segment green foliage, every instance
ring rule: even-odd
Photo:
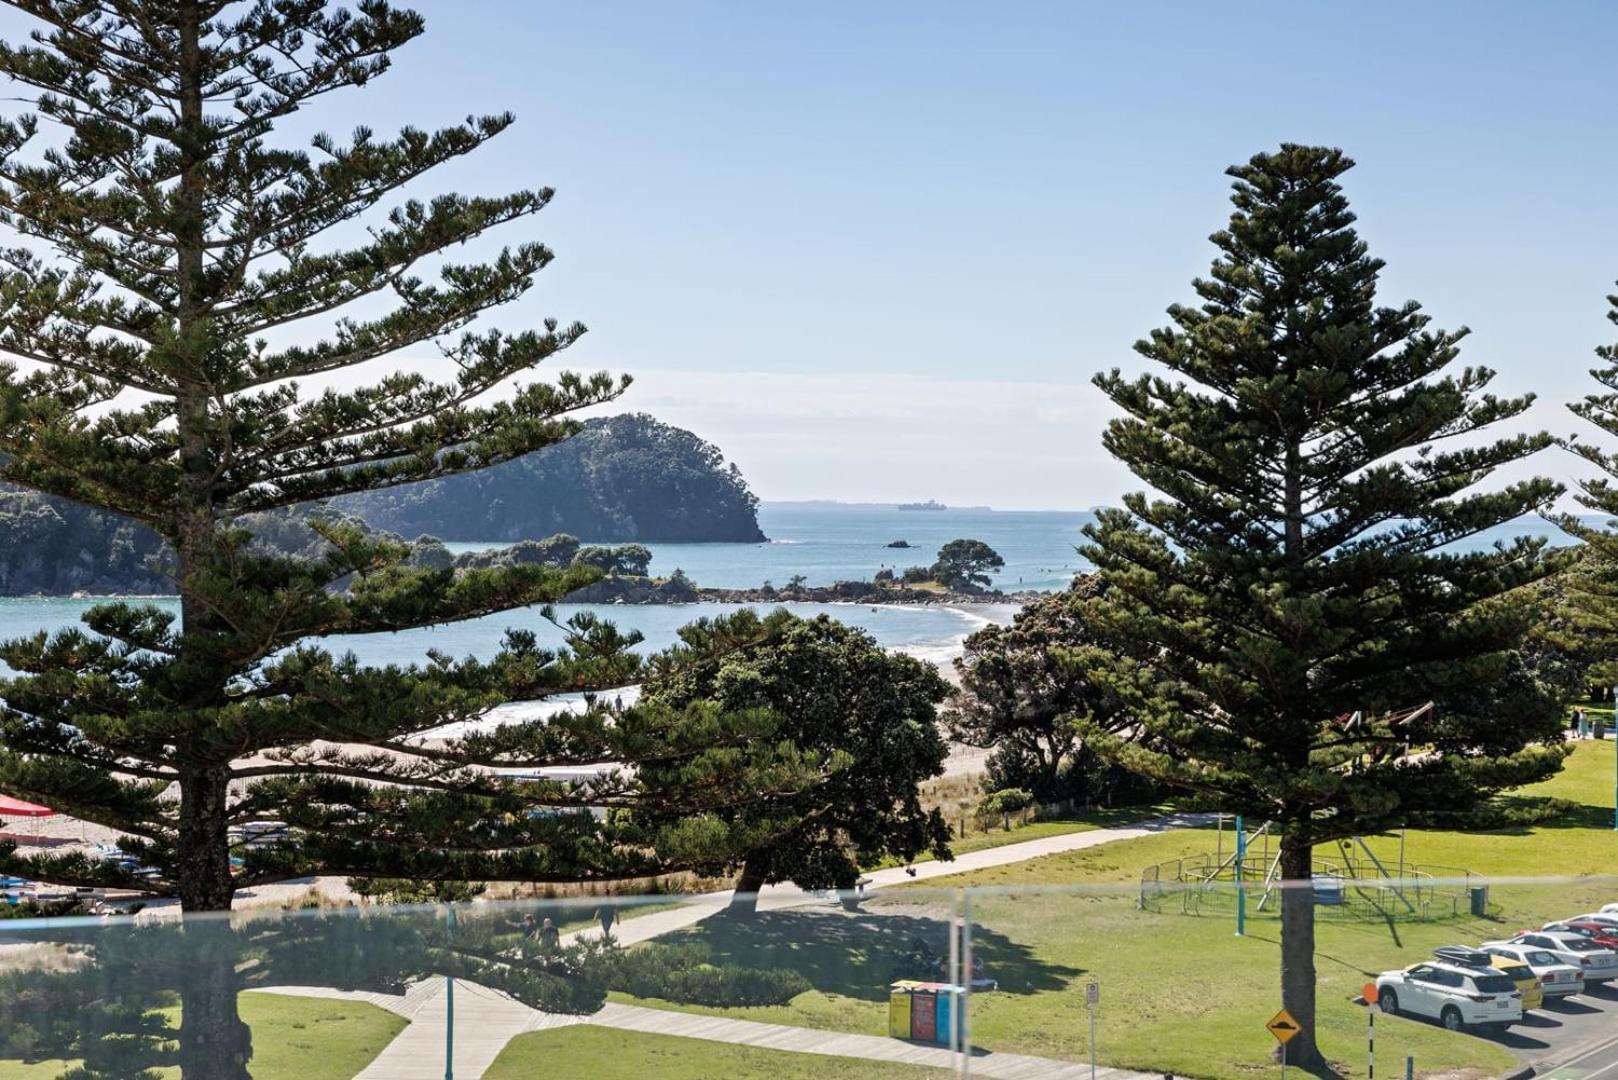
[[[711,947],[698,942],[672,944],[645,944],[613,954],[605,978],[610,989],[642,998],[655,998],[673,1003],[717,1007],[752,1007],[784,1004],[812,987],[803,974],[791,969],[768,969],[714,965]]]
[[[991,624],[967,637],[954,663],[960,684],[941,715],[953,739],[969,745],[992,749],[989,772],[996,787],[1029,787],[1042,802],[1073,798],[1095,802],[1119,793],[1135,801],[1153,801],[1156,793],[1131,782],[1113,764],[1099,757],[1079,736],[1079,720],[1115,731],[1127,725],[1127,716],[1101,686],[1064,659],[1066,653],[1096,641],[1086,620],[1086,604],[1103,590],[1100,578],[1080,577],[1065,591],[1041,597],[1025,605],[1008,625]]]
[[[1549,444],[1545,435],[1518,435],[1487,443],[1472,436],[1521,414],[1531,401],[1487,394],[1491,371],[1474,367],[1446,374],[1464,334],[1432,330],[1416,304],[1378,308],[1374,296],[1381,263],[1368,255],[1337,180],[1353,163],[1337,150],[1287,145],[1232,169],[1235,207],[1209,278],[1194,282],[1200,304],[1170,308],[1171,324],[1137,345],[1140,354],[1186,381],[1104,374],[1095,381],[1124,414],[1106,428],[1104,445],[1157,494],[1127,496],[1124,509],[1102,512],[1084,551],[1109,587],[1087,612],[1098,643],[1074,652],[1080,667],[1120,700],[1144,739],[1086,728],[1096,745],[1133,770],[1202,794],[1223,809],[1281,825],[1283,876],[1306,879],[1313,843],[1467,812],[1500,790],[1553,773],[1564,755],[1557,704],[1514,660],[1534,614],[1514,596],[1555,569],[1540,543],[1528,539],[1465,554],[1451,547],[1482,530],[1548,507],[1561,489],[1539,478],[1478,490],[1494,468],[1526,457]],[[1282,998],[1301,1022],[1300,1061],[1314,1065],[1313,909],[1306,891],[1283,899]]]
[[[990,572],[1004,567],[1004,559],[987,544],[976,539],[955,539],[942,546],[930,572],[931,578],[949,588],[970,590],[988,588],[992,583]]]
[[[649,549],[639,544],[629,544],[616,547],[588,546],[579,549],[573,559],[575,564],[596,569],[610,575],[645,577],[652,557]]]
[[[1025,789],[1012,787],[995,790],[985,793],[977,804],[976,810],[979,815],[984,816],[1016,812],[1035,804],[1035,798],[1033,793]]]
[[[351,496],[341,505],[377,527],[407,534],[426,531],[457,541],[517,540],[565,532],[591,538],[651,542],[757,542],[765,539],[756,522],[757,501],[734,464],[726,463],[720,450],[697,436],[641,413],[590,419],[573,439],[483,471],[394,490]]]
[[[653,658],[644,701],[680,710],[702,704],[728,712],[767,710],[779,717],[778,736],[837,765],[809,788],[775,794],[768,803],[800,824],[746,852],[742,893],[754,892],[762,884],[790,880],[805,888],[851,888],[860,867],[887,857],[907,861],[924,851],[948,858],[948,828],[937,812],[922,809],[917,785],[941,773],[947,750],[936,726],[936,707],[948,690],[933,668],[910,657],[887,653],[866,633],[821,616],[808,621],[779,610],[762,619],[748,609],[729,616],[701,620],[680,630],[682,644]],[[739,860],[725,860],[713,869],[734,867]]]
[[[575,412],[616,399],[625,379],[534,370],[578,341],[585,328],[549,320],[508,332],[486,326],[488,312],[528,293],[553,254],[530,239],[468,264],[455,253],[545,209],[551,190],[409,198],[433,169],[476,151],[514,122],[504,113],[384,138],[361,125],[346,144],[322,133],[300,148],[278,124],[385,74],[391,53],[423,32],[421,17],[377,1],[342,10],[316,1],[257,5],[28,4],[39,31],[26,45],[0,44],[0,68],[34,111],[0,121],[0,219],[29,242],[0,253],[0,350],[30,365],[0,364],[0,480],[142,525],[167,547],[181,616],[132,602],[96,605],[77,629],[0,643],[0,788],[125,834],[123,850],[155,872],[147,878],[80,856],[25,856],[0,843],[0,870],[63,883],[124,886],[179,897],[185,911],[229,909],[235,889],[310,873],[430,882],[606,880],[726,858],[784,823],[768,813],[734,829],[725,815],[751,792],[794,791],[825,769],[821,754],[799,754],[764,711],[727,714],[708,706],[602,709],[438,741],[420,737],[508,702],[624,685],[639,675],[633,638],[591,619],[571,623],[564,646],[541,648],[531,630],[512,630],[495,656],[369,668],[318,643],[331,635],[389,633],[543,605],[599,579],[600,571],[573,563],[570,537],[461,563],[431,541],[421,550],[339,513],[307,513],[309,504],[424,483],[515,461],[579,433]],[[181,1057],[239,1079],[242,1030],[231,1000],[207,992],[231,973],[204,963],[191,973]],[[631,475],[663,477],[671,433],[655,432],[637,446],[641,466],[608,467],[604,491]],[[268,820],[286,822],[283,839],[249,847],[233,875],[228,827]],[[517,779],[515,773],[609,761],[625,767],[588,785]],[[432,374],[394,371],[402,351],[442,358]],[[368,386],[355,377],[373,360],[387,371]],[[305,390],[347,372],[344,390]],[[595,431],[646,430],[637,420]]]
[[[482,895],[486,888],[486,884],[461,881],[420,881],[392,878],[350,878],[347,883],[354,892],[372,902],[387,905],[415,905],[435,903],[467,903]]]

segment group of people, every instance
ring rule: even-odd
[[[1583,708],[1575,707],[1571,712],[1569,738],[1583,739],[1596,738],[1604,738],[1603,720],[1591,717]]]

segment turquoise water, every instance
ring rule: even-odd
[[[1008,614],[993,608],[965,610],[928,606],[871,606],[851,604],[777,604],[807,618],[825,612],[845,623],[866,629],[882,645],[935,661],[951,656],[960,640],[990,619],[1004,619]],[[445,652],[457,657],[493,655],[507,627],[533,630],[543,643],[560,644],[564,636],[532,607],[445,626],[398,633],[332,637],[326,643],[336,651],[352,651],[366,664],[410,663],[424,660],[429,649]],[[675,642],[677,629],[692,621],[736,610],[736,605],[704,604],[678,605],[557,605],[559,619],[584,610],[645,635],[640,651],[656,650]],[[0,640],[73,625],[95,599],[54,597],[50,598],[0,598]],[[155,598],[143,601],[173,612],[179,607],[175,598]]]
[[[782,587],[794,574],[802,574],[810,585],[829,585],[840,580],[871,580],[878,570],[932,564],[942,544],[959,537],[986,541],[1006,560],[1006,567],[994,577],[999,589],[1063,589],[1086,564],[1075,552],[1084,525],[1095,519],[1089,512],[1001,512],[985,510],[900,511],[892,507],[827,504],[764,504],[760,508],[759,523],[771,542],[759,544],[648,544],[653,554],[651,573],[662,577],[682,568],[697,584],[712,587],[753,587],[768,581]],[[885,545],[901,538],[912,544],[910,549],[889,549]],[[452,550],[477,550],[491,545],[450,544]],[[613,542],[596,538],[586,542]]]

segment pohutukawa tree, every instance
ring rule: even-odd
[[[419,15],[368,0],[347,11],[313,0],[237,4],[199,0],[30,0],[11,4],[40,22],[31,44],[0,44],[0,72],[33,91],[31,112],[0,123],[0,216],[24,241],[0,256],[0,348],[20,360],[0,369],[0,478],[143,522],[173,546],[180,618],[143,604],[99,604],[79,629],[6,643],[0,656],[17,674],[0,685],[0,789],[125,833],[124,848],[156,873],[147,879],[80,858],[0,856],[3,868],[54,881],[133,886],[178,897],[187,911],[229,908],[235,888],[305,873],[428,879],[580,880],[639,875],[725,853],[731,830],[708,810],[794,786],[813,769],[766,738],[768,716],[604,710],[425,745],[417,734],[481,715],[500,702],[623,682],[635,673],[625,640],[604,624],[579,625],[567,649],[541,649],[531,631],[514,632],[496,657],[371,669],[306,639],[426,627],[553,600],[599,576],[599,570],[511,560],[466,570],[412,564],[408,547],[328,522],[323,559],[279,559],[250,548],[240,515],[487,467],[567,438],[578,427],[568,413],[615,398],[625,382],[602,374],[528,383],[517,378],[578,340],[584,327],[553,322],[511,333],[483,326],[483,314],[526,293],[553,256],[541,243],[521,243],[474,264],[448,258],[450,250],[544,210],[550,190],[403,200],[400,189],[503,132],[513,117],[492,114],[441,130],[313,138],[312,150],[277,145],[276,124],[332,92],[368,85],[424,26]],[[626,769],[584,787],[512,780],[492,770],[649,759],[665,764],[656,787]],[[264,818],[290,825],[287,842],[248,851],[233,877],[227,830]],[[372,361],[386,372],[370,386],[309,392],[297,380],[346,376]],[[441,357],[442,380],[398,370],[397,355],[419,347]],[[631,812],[643,806],[678,824],[649,830]]]
[[[1375,296],[1381,262],[1368,255],[1337,179],[1353,164],[1337,149],[1287,145],[1232,168],[1234,214],[1213,240],[1220,252],[1209,277],[1193,283],[1201,303],[1168,309],[1172,322],[1136,348],[1180,379],[1102,374],[1095,382],[1124,413],[1105,430],[1104,445],[1157,494],[1133,494],[1089,529],[1085,551],[1109,586],[1089,611],[1100,645],[1076,654],[1087,671],[1116,694],[1138,725],[1133,733],[1089,732],[1094,743],[1134,770],[1204,795],[1207,803],[1281,828],[1281,999],[1303,1027],[1289,1047],[1292,1062],[1317,1069],[1312,854],[1315,844],[1462,813],[1502,788],[1547,776],[1560,762],[1558,709],[1532,679],[1514,678],[1514,654],[1531,612],[1501,599],[1549,572],[1541,543],[1522,538],[1497,546],[1452,545],[1548,505],[1560,489],[1543,478],[1478,490],[1492,470],[1547,446],[1544,434],[1479,439],[1482,429],[1521,414],[1530,398],[1501,399],[1485,392],[1493,373],[1477,367],[1448,372],[1465,332],[1434,331],[1416,304],[1379,308]],[[1434,707],[1402,721],[1394,714],[1430,702]]]

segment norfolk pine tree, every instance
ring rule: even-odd
[[[1601,470],[1601,475],[1578,481],[1575,499],[1586,508],[1609,516],[1604,528],[1594,526],[1570,514],[1556,519],[1564,530],[1586,542],[1577,566],[1561,580],[1562,603],[1557,613],[1558,643],[1589,660],[1588,680],[1600,686],[1618,686],[1618,663],[1611,659],[1618,644],[1618,534],[1611,519],[1618,516],[1618,490],[1612,482],[1618,475],[1618,456],[1590,442],[1580,442],[1576,434],[1562,444]],[[1594,350],[1603,365],[1589,372],[1602,389],[1568,405],[1572,412],[1609,435],[1618,435],[1618,345],[1603,345]],[[1608,296],[1608,320],[1618,325],[1618,295]]]
[[[395,632],[551,601],[599,577],[599,570],[521,563],[462,570],[412,565],[408,547],[328,522],[325,558],[295,561],[251,551],[238,515],[479,469],[566,439],[578,426],[567,414],[616,397],[623,380],[561,373],[552,382],[513,382],[578,339],[584,328],[553,323],[512,333],[474,325],[487,310],[522,296],[553,256],[541,243],[520,243],[479,264],[453,261],[446,253],[498,226],[526,221],[550,202],[549,190],[405,200],[399,189],[506,130],[509,114],[383,139],[360,127],[348,144],[320,134],[309,151],[273,145],[275,124],[333,91],[367,85],[422,28],[420,16],[368,0],[347,11],[313,0],[252,3],[33,0],[11,4],[43,24],[30,45],[0,44],[0,70],[31,89],[34,112],[0,123],[0,218],[26,242],[0,255],[0,348],[24,362],[0,369],[0,478],[143,522],[173,546],[180,619],[136,603],[98,604],[77,629],[6,643],[0,656],[18,675],[0,684],[0,789],[128,834],[123,847],[157,872],[149,881],[83,858],[0,855],[0,867],[52,881],[137,887],[178,897],[187,912],[229,908],[235,889],[296,874],[558,881],[636,876],[726,852],[730,828],[705,810],[792,786],[815,770],[769,740],[766,716],[602,710],[423,746],[416,734],[481,715],[497,704],[633,679],[632,643],[604,623],[580,623],[566,649],[541,648],[531,631],[512,632],[496,657],[370,669],[304,640],[314,635]],[[339,374],[419,346],[441,353],[445,381],[394,371],[364,388],[307,393],[296,380]],[[490,770],[652,759],[664,764],[656,790],[625,769],[583,788],[506,780]],[[289,823],[288,842],[250,851],[233,879],[226,830],[265,818]],[[356,220],[368,224],[359,246],[341,247],[333,232]],[[649,831],[633,812],[646,805],[679,824]]]
[[[1318,842],[1443,820],[1506,787],[1549,776],[1561,762],[1558,709],[1531,680],[1507,679],[1532,611],[1501,599],[1550,572],[1541,543],[1525,539],[1466,553],[1441,548],[1548,505],[1560,489],[1543,478],[1478,492],[1491,470],[1544,448],[1546,435],[1521,435],[1486,443],[1466,437],[1523,412],[1531,399],[1498,399],[1484,391],[1493,373],[1476,367],[1446,374],[1465,332],[1431,331],[1417,305],[1375,306],[1379,261],[1368,256],[1337,180],[1353,163],[1336,149],[1287,145],[1232,169],[1234,214],[1213,240],[1220,252],[1209,278],[1194,282],[1200,305],[1170,307],[1171,322],[1136,349],[1184,380],[1102,374],[1095,382],[1125,414],[1107,425],[1104,445],[1157,494],[1134,494],[1088,529],[1086,553],[1110,587],[1089,610],[1100,642],[1074,658],[1120,698],[1146,740],[1091,730],[1094,743],[1132,769],[1199,793],[1213,806],[1282,828],[1281,1001],[1303,1028],[1287,1048],[1293,1063],[1318,1070],[1324,1063],[1316,1038],[1312,849]],[[1402,722],[1389,715],[1429,702],[1436,706]]]

